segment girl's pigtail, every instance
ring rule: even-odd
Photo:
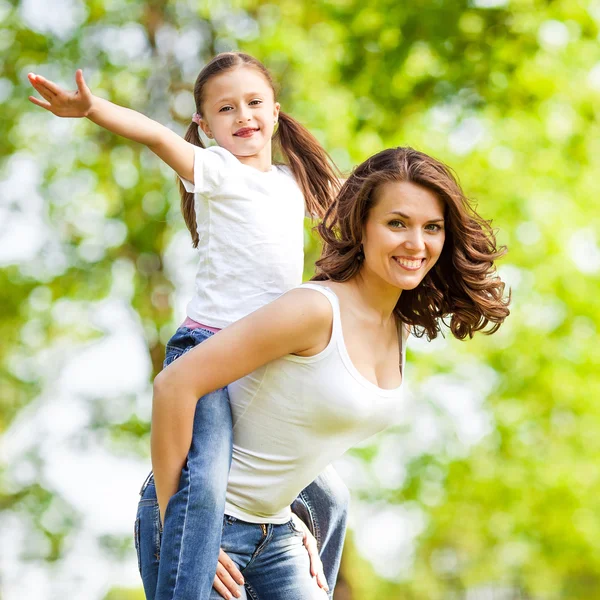
[[[316,138],[303,126],[287,114],[280,112],[278,129],[275,136],[296,180],[304,195],[307,212],[314,217],[322,218],[340,189],[340,175],[332,160],[322,147]]]
[[[199,238],[197,230],[197,224],[194,203],[194,194],[186,191],[184,186],[180,179],[178,179],[181,199],[181,208],[186,225],[188,228],[192,237],[193,248],[198,247]],[[193,121],[189,126],[185,134],[184,139],[189,142],[199,147],[204,148],[198,132],[198,125]]]

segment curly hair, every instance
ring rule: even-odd
[[[494,261],[506,253],[506,248],[497,246],[495,235],[490,222],[480,217],[464,194],[450,168],[432,157],[408,147],[400,147],[385,150],[371,157],[357,167],[343,185],[336,199],[327,211],[322,222],[316,228],[324,242],[321,258],[316,263],[317,270],[313,280],[345,281],[356,275],[364,264],[361,260],[363,230],[372,207],[376,201],[376,190],[386,182],[410,182],[431,191],[444,202],[446,236],[442,252],[437,262],[415,289],[402,291],[395,309],[396,317],[410,326],[415,336],[433,339],[440,333],[442,324],[449,326],[452,333],[457,339],[464,339],[492,324],[485,333],[495,333],[509,313],[510,294],[504,297],[505,285],[496,273]]]

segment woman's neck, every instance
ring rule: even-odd
[[[402,290],[389,284],[374,274],[367,271],[364,265],[360,272],[348,281],[353,291],[355,296],[361,305],[361,310],[366,310],[368,315],[377,320],[382,324],[387,324],[392,317],[401,294]]]

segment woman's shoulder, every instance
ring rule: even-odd
[[[302,303],[319,317],[326,319],[330,324],[334,314],[339,314],[341,307],[348,303],[346,285],[342,282],[336,282],[328,280],[310,281],[299,286],[292,291],[297,292],[296,301]]]
[[[317,316],[331,316],[331,308],[335,294],[326,284],[330,282],[315,282],[311,281],[296,287],[285,294],[290,300],[303,308],[303,310],[309,311]]]
[[[309,289],[315,289],[317,293],[325,296],[334,297],[338,305],[342,302],[344,302],[347,295],[347,283],[329,280],[312,280],[299,287]]]

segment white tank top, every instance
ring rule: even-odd
[[[287,355],[273,361],[229,386],[233,420],[233,454],[226,499],[226,514],[253,523],[286,523],[291,516],[290,505],[302,489],[312,482],[323,469],[350,448],[397,421],[403,402],[402,385],[394,389],[381,389],[361,375],[351,361],[344,343],[338,298],[330,288],[314,284],[300,285],[325,295],[331,303],[333,311],[332,335],[327,347],[316,355],[309,357]],[[405,358],[405,335],[402,327],[401,352],[402,372]]]

